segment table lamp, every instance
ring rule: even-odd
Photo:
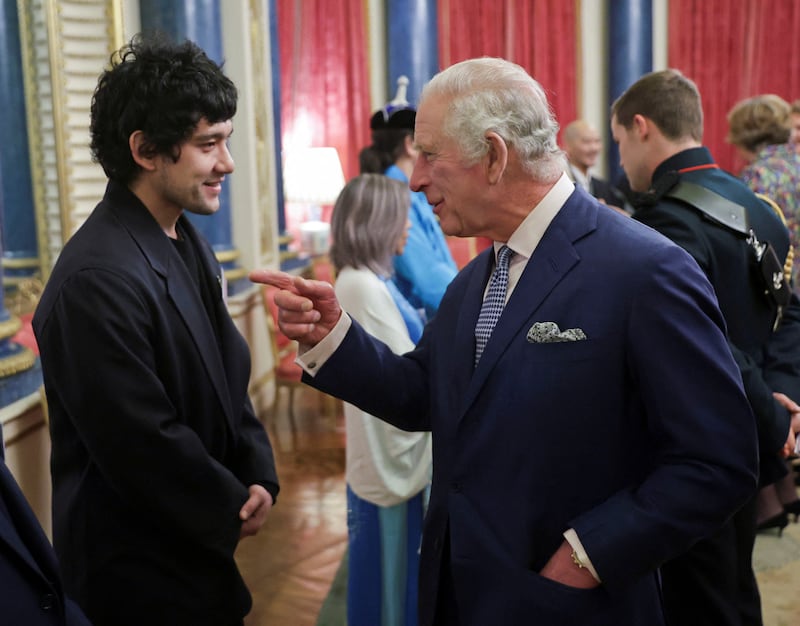
[[[330,224],[323,220],[322,206],[333,204],[344,186],[345,182],[342,166],[336,149],[332,147],[312,147],[308,148],[296,148],[286,152],[284,166],[284,190],[286,201],[305,206],[299,227],[301,250],[311,255],[318,255],[327,253],[329,246]]]

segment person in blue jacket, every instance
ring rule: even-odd
[[[457,273],[457,268],[436,217],[422,192],[409,191],[411,198],[409,218],[412,225],[404,252],[396,256],[394,262],[395,275],[394,281],[403,296],[429,320],[435,315],[445,290]],[[398,94],[385,107],[375,112],[370,121],[372,144],[362,150],[359,156],[361,173],[382,173],[407,185],[418,155],[413,139],[416,110],[405,100],[405,91],[408,79],[402,76],[398,80]]]

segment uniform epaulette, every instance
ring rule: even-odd
[[[665,192],[663,197],[669,197],[684,201],[697,209],[713,221],[720,224],[745,236],[749,234],[749,226],[746,211],[744,207],[729,200],[711,190],[696,184],[682,180]]]
[[[745,208],[707,188],[684,180],[680,180],[673,184],[667,183],[662,189],[662,197],[673,198],[684,202],[695,208],[712,221],[746,238],[747,244],[751,249],[762,280],[765,295],[774,303],[777,311],[773,329],[777,328],[782,318],[783,309],[789,302],[791,295],[790,281],[787,277],[785,264],[781,263],[769,241],[760,241],[750,226]]]

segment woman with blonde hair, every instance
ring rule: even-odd
[[[783,214],[789,230],[792,246],[796,249],[800,241],[800,159],[793,145],[788,143],[791,135],[791,106],[782,98],[773,94],[763,94],[740,101],[732,108],[727,117],[729,125],[728,141],[737,148],[740,155],[747,163],[738,175],[755,192],[765,195],[777,204]],[[799,292],[796,284],[795,291]]]

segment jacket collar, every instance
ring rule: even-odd
[[[667,173],[676,171],[681,169],[714,163],[714,161],[709,150],[705,146],[684,150],[664,160],[654,171],[652,178],[652,185]]]
[[[150,266],[165,282],[168,295],[192,336],[226,413],[229,423],[234,423],[230,397],[227,389],[225,372],[216,337],[199,292],[184,263],[167,236],[142,202],[126,186],[110,181],[106,191],[105,202],[139,247]],[[198,259],[210,276],[215,276],[221,284],[221,270],[211,250],[184,214],[179,219],[179,225],[198,252]]]

